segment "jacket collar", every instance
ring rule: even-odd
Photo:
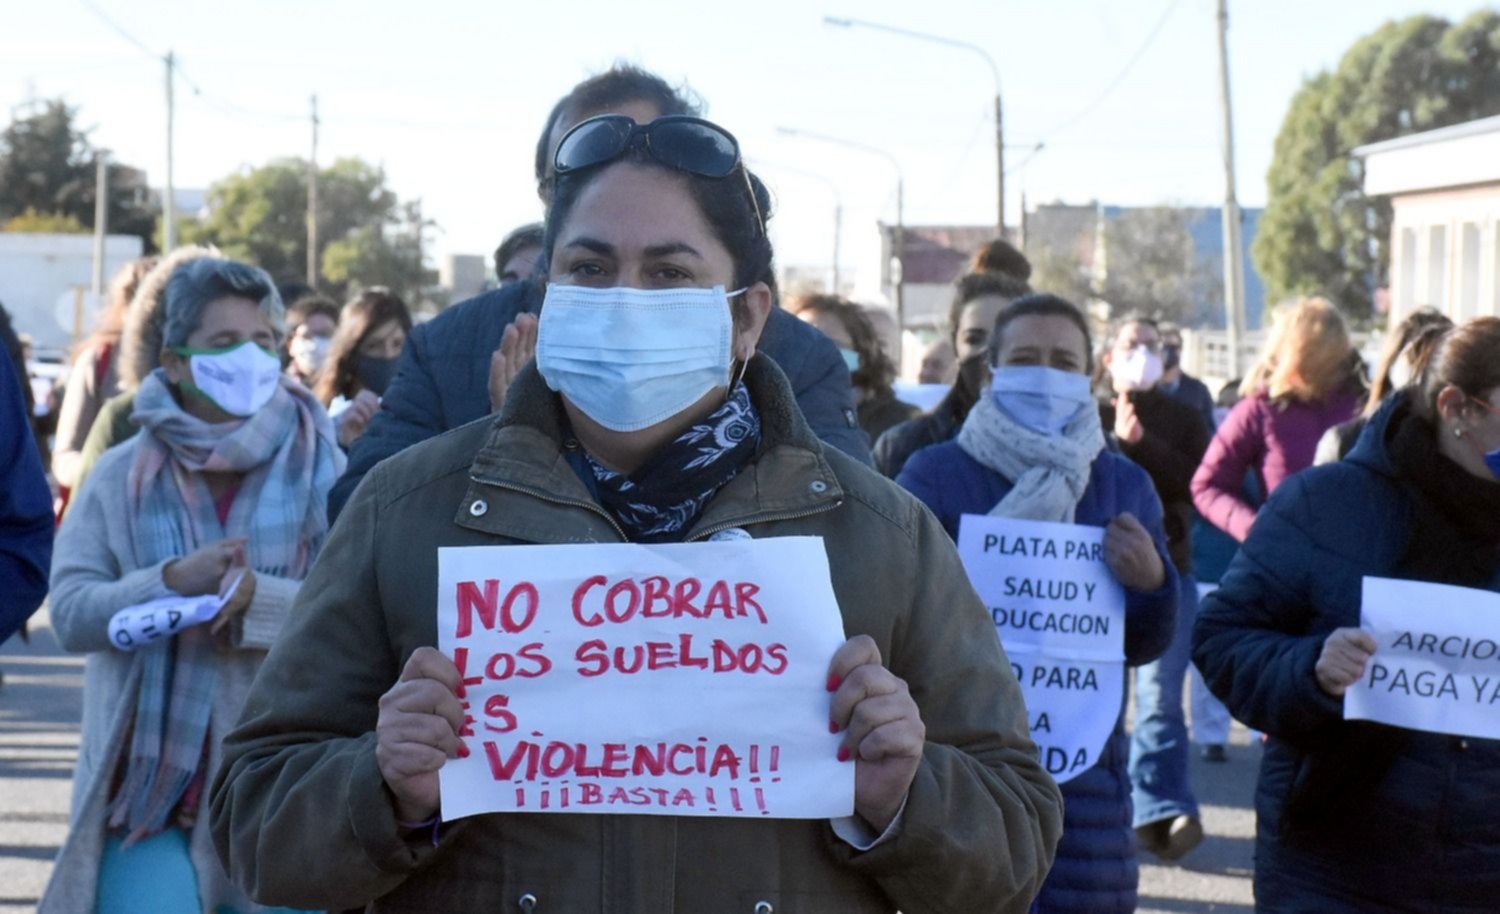
[[[547,386],[533,363],[517,376],[505,404],[469,469],[470,483],[454,519],[459,526],[487,533],[537,543],[619,541],[625,539],[614,520],[596,503],[568,460],[567,451],[580,446],[569,436],[561,401]],[[817,439],[802,416],[786,377],[770,359],[757,355],[746,369],[745,382],[762,421],[762,443],[752,459],[711,501],[684,538],[702,539],[720,530],[773,520],[790,519],[830,510],[841,502],[845,494]]]

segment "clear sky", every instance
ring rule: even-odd
[[[708,115],[731,130],[779,197],[773,230],[782,264],[828,265],[835,196],[844,207],[843,265],[870,280],[875,262],[875,220],[895,217],[892,166],[878,157],[783,135],[780,126],[823,133],[883,149],[903,168],[907,223],[989,223],[994,217],[993,77],[978,55],[870,31],[825,27],[823,15],[852,16],[983,45],[1000,66],[1008,145],[1008,221],[1016,221],[1022,190],[1030,202],[1215,205],[1222,197],[1213,0],[802,0],[744,3],[584,0],[563,4],[452,0],[257,0],[232,4],[155,0],[92,0],[95,5],[157,55],[174,48],[192,85],[178,84],[176,180],[179,187],[201,187],[238,168],[309,150],[308,97],[317,92],[323,116],[319,158],[357,155],[382,164],[399,195],[423,200],[424,214],[440,223],[435,251],[488,253],[507,229],[539,216],[530,170],[536,134],[551,104],[577,80],[623,58],[688,83],[708,101]],[[165,163],[164,67],[107,25],[81,0],[0,0],[0,105],[7,111],[29,99],[61,96],[77,107],[94,140],[161,183]],[[1457,21],[1482,5],[1462,0],[1231,0],[1230,51],[1241,202],[1260,206],[1274,139],[1289,100],[1306,76],[1335,64],[1351,43],[1386,20],[1428,11]]]

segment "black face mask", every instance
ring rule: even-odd
[[[1168,346],[1162,348],[1162,356],[1163,368],[1169,371],[1178,367],[1180,363],[1181,351],[1181,346]]]
[[[397,359],[389,358],[381,358],[360,354],[357,359],[355,367],[355,376],[362,386],[378,396],[382,396],[396,372]]]

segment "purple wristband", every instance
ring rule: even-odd
[[[441,825],[441,815],[439,814],[427,820],[418,822],[410,822],[397,819],[398,826],[411,830],[431,827],[431,843],[435,848],[439,843],[439,832]]]

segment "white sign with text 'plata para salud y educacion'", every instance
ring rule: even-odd
[[[960,521],[958,549],[973,586],[989,612],[1024,693],[1033,741],[1037,743],[1042,763],[1060,784],[1095,765],[1120,715],[1125,677],[1124,652],[1125,592],[1103,559],[1103,528],[965,514]]]

